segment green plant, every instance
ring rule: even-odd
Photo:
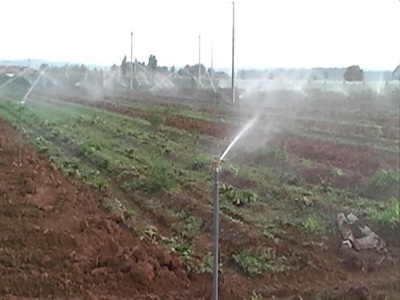
[[[208,252],[202,259],[200,267],[200,273],[212,273],[213,269],[213,256],[211,252]]]
[[[157,158],[151,163],[150,168],[150,176],[149,180],[150,190],[153,191],[158,191],[164,189],[168,189],[172,187],[174,182],[173,179],[173,172],[171,166],[167,162],[162,159],[158,158]]]
[[[158,128],[164,124],[165,120],[160,114],[156,113],[152,113],[146,118],[147,120],[153,127]]]
[[[373,215],[372,213],[371,221],[376,224],[379,225],[388,226],[394,229],[398,228],[400,223],[400,204],[399,200],[393,197],[389,200],[389,204],[381,211],[376,211]]]
[[[158,230],[156,226],[152,225],[148,225],[143,231],[143,236],[151,241],[151,242],[156,244],[159,238]]]
[[[251,299],[252,300],[261,300],[263,299],[262,296],[255,291],[253,289],[251,296],[250,300]]]
[[[138,188],[138,184],[137,182],[129,181],[125,181],[121,184],[121,188],[125,190],[126,191],[133,191],[137,189]]]
[[[384,133],[382,127],[383,126],[377,125],[373,125],[372,127],[375,133],[379,138],[383,138],[384,137]]]
[[[273,151],[273,156],[275,160],[284,161],[286,161],[289,157],[289,155],[287,151],[285,146],[277,148]]]
[[[383,190],[388,188],[394,185],[398,185],[400,182],[400,170],[389,169],[387,170],[381,170],[374,174],[372,178],[372,182],[375,187]]]
[[[193,265],[193,251],[192,246],[185,242],[183,238],[179,236],[173,236],[175,237],[168,238],[164,238],[162,239],[164,243],[166,243],[169,247],[170,251],[173,253],[177,252],[181,254],[183,261],[184,264],[188,270],[191,270]]]
[[[220,187],[219,192],[224,199],[225,200],[230,203],[236,206],[243,206],[247,204],[252,203],[257,201],[257,194],[254,193],[250,191],[237,191],[233,186],[224,184]]]
[[[275,224],[270,224],[266,226],[265,225],[263,232],[264,236],[272,240],[277,244],[280,242],[280,236],[286,233],[284,232],[286,231],[278,229]]]
[[[207,156],[203,155],[197,155],[194,159],[190,161],[189,165],[189,169],[196,171],[204,169],[207,165],[209,165],[211,161],[210,160]]]
[[[203,223],[201,218],[194,216],[190,216],[187,220],[185,228],[187,233],[189,237],[194,237],[197,235],[200,230]]]
[[[324,228],[320,222],[318,218],[315,214],[311,214],[306,220],[306,221],[301,224],[306,231],[307,233],[314,234],[319,234],[323,232],[324,230]]]
[[[254,251],[245,250],[238,254],[233,255],[234,261],[247,273],[251,275],[257,274],[261,274],[266,271],[269,271],[275,273],[282,272],[287,269],[286,262],[286,257],[282,256],[277,256],[275,251],[271,249],[266,250],[262,248],[259,248]]]
[[[339,168],[335,168],[337,167],[333,168],[333,174],[337,175],[338,176],[343,176],[344,174],[343,170]]]
[[[127,220],[133,220],[134,216],[134,211],[132,210],[125,210],[123,211],[124,219]]]
[[[332,187],[331,187],[329,182],[325,180],[321,180],[320,185],[320,191],[325,194],[329,193],[333,191]]]

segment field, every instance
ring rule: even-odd
[[[399,95],[396,91],[383,95],[360,92],[350,97],[331,92],[312,91],[306,95],[272,92],[233,106],[214,99],[199,101],[150,94],[111,91],[92,94],[82,90],[38,87],[34,90],[21,110],[16,97],[0,95],[0,236],[2,240],[0,251],[0,296],[35,297],[73,297],[155,299],[210,299],[212,284],[213,164],[244,125],[258,114],[257,122],[232,149],[222,164],[220,176],[220,258],[220,299],[399,299],[399,123]],[[342,240],[336,221],[336,214],[352,212],[361,219],[387,243],[387,254],[376,250],[339,250]],[[23,139],[22,166],[18,166],[18,128],[20,111],[22,115]]]

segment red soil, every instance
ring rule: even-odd
[[[15,164],[16,149],[12,137],[17,136],[14,130],[0,120],[0,236],[2,240],[0,251],[0,296],[11,295],[22,297],[71,297],[155,299],[210,299],[211,277],[207,275],[188,276],[178,257],[173,257],[163,249],[139,240],[136,235],[124,227],[121,217],[105,214],[98,208],[102,195],[87,188],[78,188],[62,178],[56,168],[28,148],[25,152],[23,166],[19,168]],[[221,276],[220,299],[242,299],[249,298],[253,290],[267,298],[273,295],[278,299],[314,299],[317,292],[322,299],[399,299],[399,248],[389,247],[390,259],[385,259],[380,267],[374,264],[382,255],[373,251],[345,253],[337,251],[341,241],[338,236],[329,236],[321,246],[304,244],[313,237],[305,237],[298,229],[289,227],[279,244],[275,245],[246,224],[234,226],[224,218],[221,223],[221,255],[225,264],[224,272]],[[378,163],[374,151],[353,146],[329,143],[313,139],[286,137],[281,140],[292,154],[363,174],[371,174],[376,168],[390,166],[396,159],[379,154]],[[258,277],[246,277],[231,260],[233,252],[262,244],[274,247],[278,255],[286,255],[290,268],[289,273],[278,275],[268,274]],[[218,136],[228,134],[229,128],[221,127],[211,129],[217,124],[212,122],[197,122],[193,119],[173,116],[170,124],[178,124],[179,128]],[[145,116],[145,112],[129,110],[112,105],[103,108],[122,113]],[[205,232],[210,232],[210,219],[212,212],[198,211],[197,215],[206,220]],[[210,250],[209,243],[205,246],[206,238],[198,248]]]
[[[54,166],[46,162],[28,147],[25,151],[22,167],[18,167],[15,161],[16,156],[15,131],[0,119],[0,236],[1,240],[0,253],[0,296],[12,295],[19,297],[67,297],[102,298],[106,299],[127,297],[137,299],[196,299],[196,287],[190,281],[183,267],[180,258],[172,256],[165,249],[155,247],[139,240],[137,236],[122,225],[122,216],[104,214],[99,208],[100,200],[103,196],[87,188],[78,188],[62,177]]]
[[[377,171],[381,169],[398,168],[399,164],[399,156],[393,153],[379,152],[372,149],[354,145],[344,144],[328,141],[324,141],[306,137],[284,137],[280,142],[285,146],[287,151],[291,154],[323,164],[329,167],[334,167],[346,170],[350,170],[357,174],[365,176],[371,176]]]

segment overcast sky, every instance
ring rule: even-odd
[[[198,63],[199,34],[201,37],[201,62],[209,66],[211,62],[211,48],[214,48],[214,68],[231,68],[232,4],[227,0],[126,0],[101,1],[79,0],[11,0],[1,2],[0,33],[0,59],[22,59],[33,58],[57,61],[67,61],[90,64],[120,64],[125,54],[130,60],[130,32],[133,31],[133,54],[140,61],[147,61],[150,54],[155,54],[160,65],[181,66]],[[236,40],[235,61],[237,67],[342,67],[357,63],[363,68],[393,69],[400,61],[400,0],[242,0],[235,3]]]

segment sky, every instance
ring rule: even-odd
[[[125,54],[130,61],[131,33],[133,31],[133,57],[147,62],[150,54],[156,55],[159,65],[182,67],[199,63],[199,35],[200,39],[200,61],[207,66],[211,66],[211,53],[213,48],[213,64],[215,68],[230,68],[232,57],[232,2],[227,0],[115,0],[111,1],[79,0],[14,0],[1,3],[0,32],[0,59],[34,59],[104,65],[120,64]],[[357,64],[366,69],[382,69],[393,70],[400,62],[400,0],[237,0],[235,4],[235,68],[278,68],[342,67]]]

